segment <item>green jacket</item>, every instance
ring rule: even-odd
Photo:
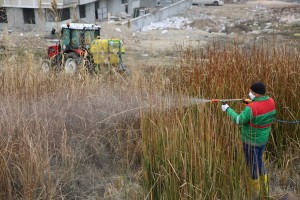
[[[275,104],[273,99],[267,96],[264,96],[259,98],[254,98],[251,103],[248,104],[240,114],[237,114],[232,108],[228,108],[226,111],[228,115],[232,118],[235,124],[241,125],[241,133],[243,142],[254,146],[260,146],[266,144],[268,140],[272,123],[276,112],[275,108]]]

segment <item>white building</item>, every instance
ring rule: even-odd
[[[74,22],[95,23],[96,19],[103,20],[107,19],[108,13],[113,16],[119,16],[128,14],[128,16],[133,16],[134,8],[155,7],[160,6],[160,7],[169,5],[177,2],[181,0],[56,0],[56,9],[54,12],[52,4],[53,0],[0,0],[0,30],[5,26],[7,26],[9,30],[34,31],[44,31],[49,30],[60,22]]]
[[[25,31],[30,30],[44,30],[52,28],[57,22],[66,21],[77,21],[81,20],[85,21],[94,22],[95,20],[95,7],[97,0],[56,0],[56,10],[51,9],[51,0],[2,0],[1,4],[0,17],[0,22],[2,26],[5,24],[8,26],[8,29],[16,29]]]

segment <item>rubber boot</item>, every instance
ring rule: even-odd
[[[250,184],[252,195],[253,198],[251,199],[260,199],[260,180],[258,179],[250,179]]]
[[[260,180],[261,180],[264,192],[264,193],[267,197],[269,193],[269,188],[268,175],[266,174],[262,176],[260,176]]]

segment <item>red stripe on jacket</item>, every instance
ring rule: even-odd
[[[273,99],[269,97],[267,100],[259,101],[255,101],[246,105],[249,106],[251,108],[253,116],[254,117],[265,114],[274,110],[275,110],[275,103]]]
[[[260,125],[256,125],[250,122],[249,124],[251,127],[258,128],[266,128],[271,126],[273,124]]]
[[[273,99],[269,97],[268,99],[260,101],[253,102],[247,105],[251,108],[253,117],[256,117],[260,115],[266,114],[275,110],[275,103]],[[271,126],[271,124],[267,124],[261,125],[253,124],[250,120],[249,124],[251,127],[258,128],[263,129],[261,128],[266,128]]]

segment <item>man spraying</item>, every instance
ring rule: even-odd
[[[264,189],[268,194],[268,178],[266,170],[263,161],[263,154],[267,144],[269,137],[272,122],[273,122],[276,111],[275,108],[275,104],[273,99],[265,95],[266,91],[265,83],[258,82],[251,85],[250,90],[249,96],[252,102],[246,105],[246,106],[240,114],[238,114],[227,104],[222,105],[222,110],[228,114],[231,117],[235,124],[241,125],[241,133],[246,163],[250,170],[251,174],[251,178],[250,183],[252,189],[258,196],[260,193],[260,179],[264,184]]]

